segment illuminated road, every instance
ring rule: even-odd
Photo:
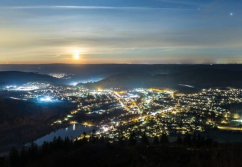
[[[238,127],[224,126],[218,126],[218,129],[223,130],[236,131],[242,131],[242,128]]]

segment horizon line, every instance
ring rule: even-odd
[[[22,63],[24,64],[20,63],[6,64],[1,64],[0,62],[0,65],[242,65],[242,63],[84,63],[86,64],[82,63],[38,63],[40,64],[36,63],[26,63],[28,64]]]

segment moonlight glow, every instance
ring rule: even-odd
[[[79,53],[80,55],[79,51],[75,51],[73,57],[74,60],[79,60],[80,58]]]

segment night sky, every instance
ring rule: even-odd
[[[104,63],[127,63],[150,64],[159,63],[163,64],[170,63],[242,63],[242,0],[0,0],[0,64],[24,63],[85,63],[89,64]]]

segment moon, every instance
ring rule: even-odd
[[[74,51],[73,59],[75,60],[79,60],[80,58],[79,53],[80,55],[79,51]]]

